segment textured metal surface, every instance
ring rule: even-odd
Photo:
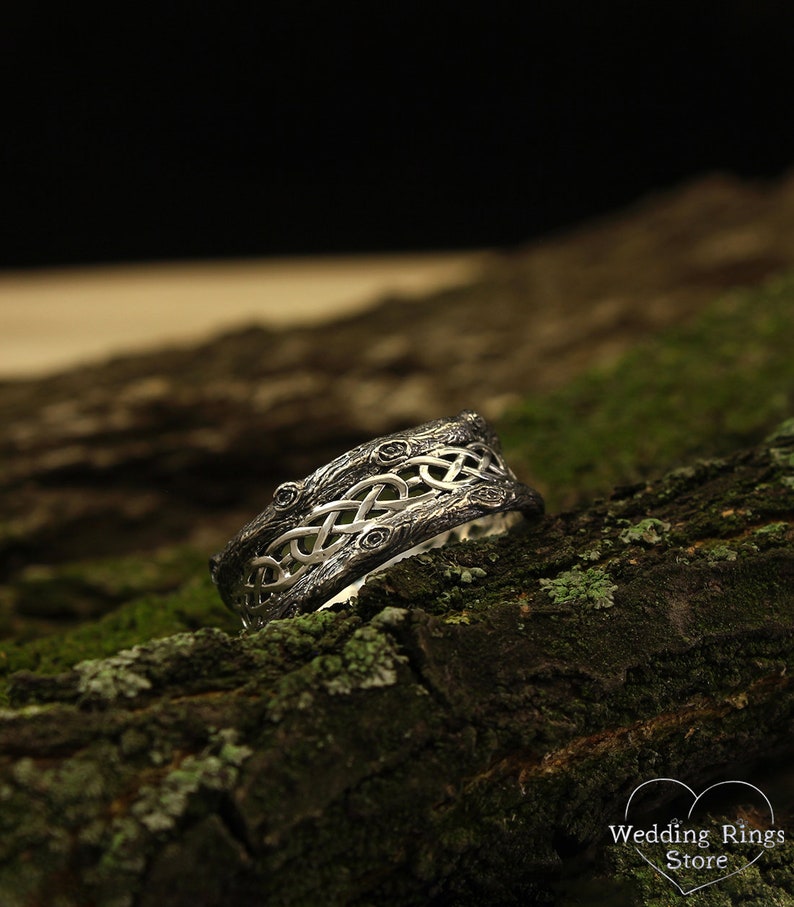
[[[513,510],[531,516],[542,512],[544,503],[536,491],[518,482],[504,462],[498,438],[489,424],[478,414],[466,410],[453,419],[436,420],[410,430],[380,438],[349,451],[300,482],[285,482],[276,490],[272,504],[243,529],[211,562],[212,576],[225,603],[241,616],[245,626],[259,627],[271,620],[318,609],[347,586],[408,550],[464,524]]]

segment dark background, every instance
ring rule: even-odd
[[[507,246],[623,205],[647,193],[717,169],[757,178],[774,177],[794,163],[794,3],[767,0],[699,2],[413,3],[294,2],[90,6],[13,4],[0,31],[0,65],[4,88],[2,158],[3,238],[0,267],[191,257],[248,256]]]

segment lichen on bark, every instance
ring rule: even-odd
[[[308,416],[300,404],[257,409],[269,392],[248,369],[271,338],[256,330],[221,339],[197,354],[127,360],[60,380],[2,389],[4,493],[9,512],[0,533],[3,708],[0,714],[0,905],[35,907],[341,903],[552,903],[667,903],[672,893],[653,872],[604,844],[605,828],[639,779],[666,774],[698,785],[740,770],[763,780],[791,758],[794,507],[794,422],[784,423],[765,443],[751,447],[792,404],[791,313],[794,283],[789,276],[748,293],[725,296],[692,322],[561,388],[546,385],[500,421],[511,465],[550,491],[551,516],[520,533],[424,553],[372,578],[350,606],[283,621],[246,636],[221,604],[206,572],[206,554],[244,521],[280,468],[303,474],[365,427],[339,418],[350,400]],[[725,885],[689,897],[692,905],[722,905],[726,895],[754,905],[792,896],[794,872],[785,848]],[[482,366],[462,369],[488,400],[516,400],[515,387],[487,352]],[[536,361],[517,344],[514,360],[545,381],[558,356],[554,348]],[[295,366],[308,351],[309,337],[289,335],[279,351]],[[457,399],[460,369],[450,371],[443,400]],[[472,289],[465,307],[481,326],[479,288]],[[111,432],[119,403],[134,432]],[[784,791],[774,804],[790,819],[793,798]],[[555,501],[588,503],[576,512],[556,513]],[[351,345],[364,322],[333,334]],[[418,395],[430,418],[439,415],[438,401]],[[515,321],[507,307],[504,337],[515,338]],[[76,423],[85,434],[60,450]],[[452,294],[437,311],[457,312]],[[434,313],[421,309],[432,334]]]
[[[788,666],[794,653],[794,468],[794,422],[788,422],[760,446],[622,491],[579,512],[552,515],[514,535],[451,546],[401,562],[365,585],[349,607],[310,614],[237,637],[212,628],[172,636],[48,674],[21,670],[9,678],[10,707],[0,715],[1,889],[4,905],[185,904],[417,903],[529,903],[564,899],[602,872],[605,891],[623,889],[650,904],[657,884],[622,855],[602,851],[606,826],[634,785],[644,777],[666,775],[699,784],[741,761],[791,753],[794,697]],[[609,576],[612,607],[587,610],[576,597],[549,596],[549,584],[579,571]],[[770,859],[740,883],[765,892],[777,877],[790,880],[786,864]],[[602,865],[581,869],[593,847],[602,854]],[[736,557],[713,556],[721,545]]]

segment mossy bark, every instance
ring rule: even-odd
[[[624,489],[584,511],[548,517],[521,534],[441,549],[403,562],[368,583],[352,606],[275,623],[257,633],[235,638],[212,628],[165,638],[50,676],[21,671],[11,678],[11,705],[0,719],[0,902],[4,905],[208,905],[565,903],[561,885],[600,844],[634,786],[649,777],[668,776],[698,787],[762,758],[789,759],[794,749],[794,686],[788,668],[794,654],[794,423],[787,423],[761,447],[677,471],[652,485]],[[599,890],[606,903],[651,903],[647,879],[614,860]],[[752,884],[794,891],[794,867],[779,859],[753,867]]]
[[[791,287],[784,300],[752,299],[752,319],[723,305],[687,340],[664,340],[670,356],[639,355],[654,371],[625,367],[613,381],[590,377],[565,398],[572,378],[614,362],[663,330],[682,326],[731,288],[754,285],[794,268],[794,176],[762,188],[723,177],[705,178],[601,222],[494,257],[475,280],[411,303],[391,301],[334,323],[277,331],[254,326],[195,347],[151,351],[31,381],[0,383],[0,635],[3,631],[3,587],[29,565],[57,565],[87,558],[110,558],[177,542],[220,545],[267,502],[279,481],[299,479],[358,443],[469,407],[505,425],[508,459],[514,469],[527,463],[524,477],[560,507],[586,500],[645,468],[689,459],[692,451],[718,453],[759,440],[791,407],[791,355],[783,339],[791,335]]]

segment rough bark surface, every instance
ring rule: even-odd
[[[549,517],[517,535],[451,547],[406,560],[367,584],[352,607],[274,623],[259,633],[234,638],[212,627],[155,641],[55,676],[21,672],[12,678],[11,707],[0,715],[0,901],[5,907],[115,905],[127,907],[218,905],[555,903],[554,884],[602,840],[635,784],[649,777],[676,777],[696,786],[761,757],[790,758],[794,749],[794,686],[789,668],[794,654],[794,423],[788,422],[761,447],[677,471],[651,486],[628,488],[582,512]],[[794,873],[777,862],[776,891],[794,893]],[[761,887],[772,884],[762,860],[755,871]]]
[[[794,265],[794,178],[763,188],[715,176],[571,234],[496,257],[478,281],[413,303],[391,300],[362,315],[323,327],[279,332],[254,327],[198,347],[127,358],[43,380],[0,385],[0,489],[4,518],[0,528],[0,582],[30,563],[63,562],[90,552],[99,557],[189,538],[209,548],[224,541],[251,515],[264,507],[278,481],[303,476],[342,451],[378,435],[472,407],[492,419],[525,394],[557,388],[589,366],[607,363],[655,330],[685,321],[727,287],[752,284]]]

